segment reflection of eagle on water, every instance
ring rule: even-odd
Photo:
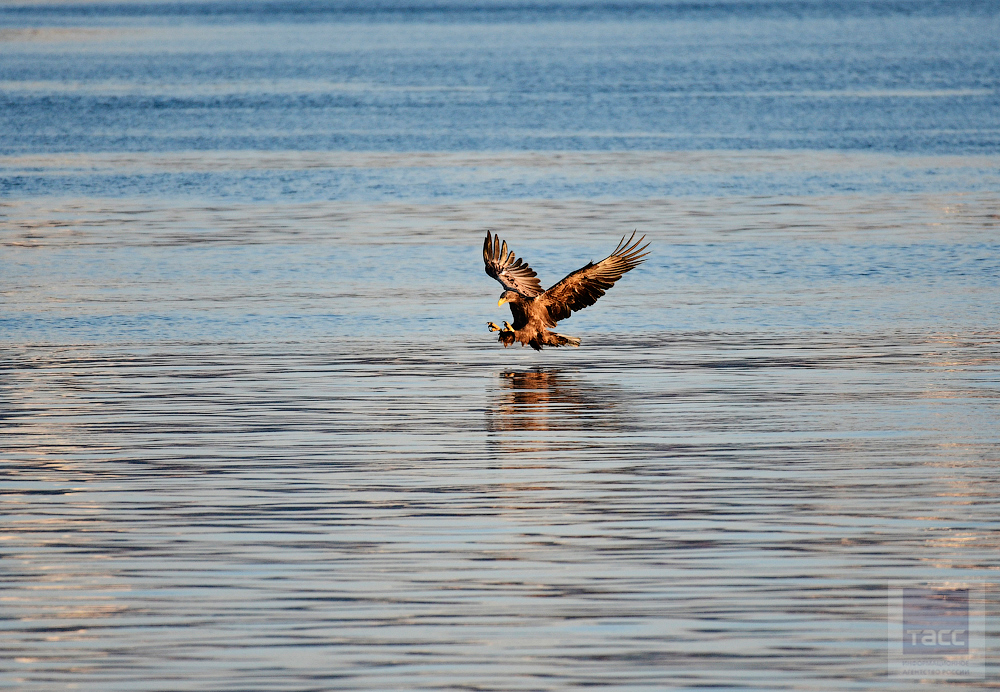
[[[504,372],[499,374],[498,386],[491,403],[486,409],[488,432],[500,432],[522,430],[570,430],[619,429],[623,423],[615,412],[623,397],[614,386],[597,386],[557,371]],[[508,446],[520,444],[515,440],[501,438],[497,443]]]
[[[534,270],[511,252],[507,252],[507,244],[487,231],[483,252],[486,273],[500,282],[506,288],[497,305],[509,304],[513,319],[513,325],[504,324],[504,329],[488,322],[490,330],[500,332],[498,340],[508,346],[516,340],[539,351],[544,346],[579,346],[580,339],[549,331],[558,321],[569,318],[573,312],[593,304],[626,273],[644,261],[646,245],[639,247],[645,236],[633,243],[635,232],[626,242],[625,237],[610,255],[596,264],[592,262],[572,273],[544,292]]]

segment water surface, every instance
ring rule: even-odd
[[[618,689],[857,690],[996,686],[986,683],[899,681],[886,677],[888,581],[994,581],[998,564],[1000,421],[1000,216],[995,9],[989,3],[399,4],[53,3],[0,8],[0,459],[3,469],[1,683],[24,690]],[[487,227],[508,240],[548,286],[638,229],[653,244],[650,259],[559,330],[583,339],[580,350],[502,349],[484,323],[508,318],[479,254]]]

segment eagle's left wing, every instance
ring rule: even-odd
[[[584,267],[572,273],[546,291],[536,300],[542,303],[547,309],[548,314],[553,323],[570,317],[573,311],[577,311],[593,304],[627,272],[641,264],[649,253],[645,251],[649,244],[639,247],[645,236],[634,242],[634,232],[627,242],[623,237],[617,248],[606,258],[597,263],[589,263]]]

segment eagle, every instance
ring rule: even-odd
[[[645,251],[649,244],[640,246],[645,236],[634,242],[635,231],[627,241],[624,236],[613,252],[606,258],[596,263],[591,262],[570,274],[548,289],[543,290],[534,270],[509,250],[506,243],[487,230],[483,251],[486,273],[501,283],[505,289],[499,298],[498,306],[509,304],[514,324],[505,323],[502,329],[491,322],[486,323],[491,331],[500,333],[498,339],[506,347],[516,341],[540,351],[545,346],[580,346],[580,339],[550,331],[558,321],[569,318],[573,312],[592,305],[627,272],[641,264],[649,253]]]

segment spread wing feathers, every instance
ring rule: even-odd
[[[534,270],[520,259],[515,257],[514,252],[508,252],[506,241],[501,242],[498,236],[494,235],[487,231],[483,249],[483,255],[486,273],[497,280],[508,290],[514,290],[528,297],[532,297],[542,294],[543,290]]]
[[[570,317],[571,313],[592,305],[626,273],[640,264],[649,253],[645,251],[649,244],[639,247],[645,236],[633,243],[635,233],[626,241],[624,237],[611,255],[597,263],[589,263],[584,267],[572,273],[550,288],[538,300],[544,304],[553,322]]]

